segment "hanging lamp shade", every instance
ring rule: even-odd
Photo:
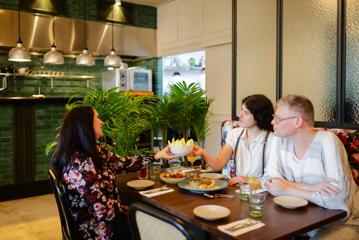
[[[24,47],[23,46],[23,42],[19,39],[16,45],[16,47],[12,48],[9,52],[8,60],[10,61],[19,62],[29,62],[31,61],[31,57],[29,51]]]
[[[122,63],[122,62],[121,58],[117,55],[115,50],[116,49],[112,48],[109,55],[106,56],[104,61],[104,65],[108,67],[120,67]]]
[[[45,64],[50,64],[57,65],[64,64],[64,57],[62,53],[58,51],[57,52],[55,41],[55,17],[53,17],[52,25],[52,29],[53,43],[51,46],[50,50],[44,55],[43,62]]]
[[[10,61],[19,62],[29,62],[31,61],[31,57],[29,51],[24,47],[23,46],[23,42],[21,41],[20,32],[21,34],[20,25],[20,8],[18,8],[18,35],[19,39],[17,42],[16,47],[12,48],[9,52],[8,60]]]
[[[82,52],[76,59],[76,65],[87,66],[93,66],[95,65],[95,61],[92,55],[89,53],[87,48],[84,48]]]
[[[44,55],[43,62],[45,64],[50,64],[57,65],[64,64],[64,58],[63,54],[56,49],[56,45],[53,44],[51,47],[51,49]]]

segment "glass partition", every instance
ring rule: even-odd
[[[347,0],[346,19],[346,86],[345,90],[346,90],[344,105],[344,122],[349,123],[359,124],[359,41],[358,43],[359,35],[359,2],[356,0]]]
[[[282,96],[289,94],[299,94],[307,96],[312,102],[316,111],[315,118],[316,121],[335,122],[336,93],[337,33],[337,0],[303,0],[299,1],[287,0],[283,0],[283,55]]]

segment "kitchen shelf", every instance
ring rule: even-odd
[[[15,74],[7,73],[0,73],[0,76],[3,76],[2,85],[2,86],[0,89],[0,90],[4,90],[7,86],[7,84],[6,79],[11,76],[17,77],[36,78],[41,78],[50,79],[51,81],[51,89],[55,88],[54,87],[53,79],[74,80],[83,80],[87,81],[86,86],[89,87],[89,80],[94,80],[95,78],[94,76],[76,75],[62,75],[42,74],[23,74],[13,73]]]

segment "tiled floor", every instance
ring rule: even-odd
[[[41,196],[9,201],[0,202],[0,240],[11,240],[15,239],[20,240],[48,240],[52,239],[57,240],[61,240],[60,223],[55,200],[53,194],[50,194]]]

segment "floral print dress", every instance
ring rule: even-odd
[[[142,162],[146,160],[153,161],[153,156],[121,157],[109,151],[102,146],[98,145],[97,147],[100,157],[103,161],[103,169],[97,170],[91,158],[82,158],[78,152],[74,153],[69,164],[64,168],[63,175],[63,183],[66,188],[68,196],[70,210],[74,223],[77,227],[76,235],[78,239],[112,239],[114,235],[115,217],[122,210],[121,202],[115,182],[115,175],[123,170],[130,171],[136,171],[142,168]]]

